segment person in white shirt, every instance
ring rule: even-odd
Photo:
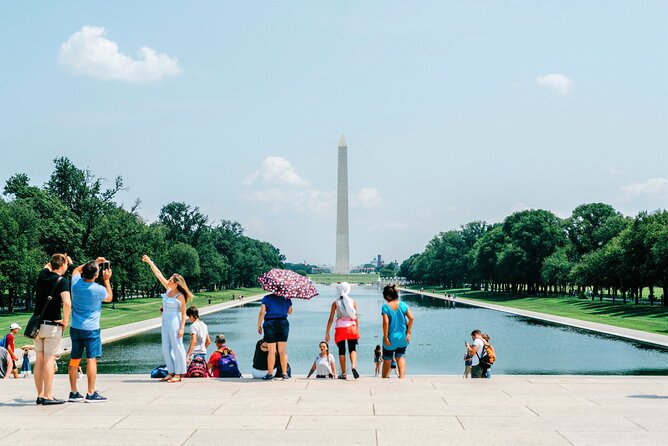
[[[198,310],[195,306],[191,306],[186,310],[186,314],[190,321],[191,322],[190,327],[191,336],[190,343],[186,357],[188,364],[195,356],[199,356],[206,361],[207,349],[211,343],[207,325],[200,319]]]
[[[320,351],[319,355],[315,359],[313,365],[307,376],[307,380],[315,371],[316,375],[316,378],[333,378],[336,374],[336,369],[334,356],[329,351],[328,343],[323,341],[319,345]]]
[[[471,378],[483,378],[485,370],[480,366],[480,362],[479,358],[484,354],[484,346],[485,346],[481,331],[477,329],[472,331],[471,336],[473,340],[473,344],[468,344],[468,341],[466,344],[468,354],[472,356],[471,371]]]

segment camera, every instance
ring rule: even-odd
[[[108,261],[104,261],[106,262],[102,262],[99,264],[99,268],[100,272],[102,272],[108,269],[110,269],[110,262]]]

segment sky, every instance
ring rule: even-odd
[[[194,3],[151,1],[1,2],[0,15],[0,185],[15,173],[26,173],[36,186],[48,181],[55,157],[68,156],[76,165],[109,180],[121,174],[127,187],[118,197],[126,206],[141,198],[141,216],[154,222],[162,206],[175,200],[199,207],[214,224],[222,219],[239,221],[249,236],[275,244],[290,262],[335,263],[337,146],[342,133],[348,143],[351,265],[367,263],[376,255],[399,262],[422,249],[437,234],[476,220],[497,222],[519,209],[546,209],[566,218],[578,204],[607,202],[625,214],[668,207],[668,3],[619,1],[469,1],[283,1],[202,1]]]

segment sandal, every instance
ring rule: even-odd
[[[168,374],[168,375],[160,379],[161,382],[166,382],[172,379],[176,375],[172,374]]]
[[[174,376],[166,382],[171,383],[181,382],[182,380],[182,376],[180,375],[174,375]]]

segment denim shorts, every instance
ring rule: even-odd
[[[283,342],[287,342],[289,333],[289,323],[287,319],[283,318],[281,319],[265,320],[263,326],[264,338],[267,343]]]
[[[86,357],[90,359],[93,358],[102,358],[102,347],[100,334],[100,330],[82,330],[74,328],[70,328],[70,334],[72,346],[71,353],[71,359],[81,359],[85,349],[86,352]]]
[[[383,345],[382,352],[382,356],[383,360],[388,360],[397,359],[402,357],[405,355],[407,347],[399,347],[393,350],[386,349],[385,345],[384,347]]]

